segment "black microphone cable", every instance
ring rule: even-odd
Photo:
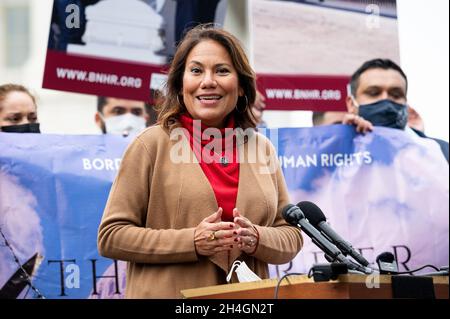
[[[301,273],[289,273],[284,275],[278,280],[276,287],[275,286],[274,299],[278,299],[279,288],[281,283],[285,278],[290,285],[291,283],[289,281],[288,277],[290,276],[297,275],[305,275]]]
[[[412,274],[426,268],[431,268],[439,272],[442,270],[436,267],[436,266],[429,264],[428,264],[421,267],[410,271],[400,272],[395,273],[395,275],[409,274],[414,275]]]

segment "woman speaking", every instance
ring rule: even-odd
[[[202,25],[188,32],[176,51],[168,76],[166,97],[159,110],[158,124],[145,130],[128,147],[111,190],[98,233],[98,246],[100,254],[106,257],[128,261],[126,298],[181,298],[180,290],[226,283],[226,277],[236,259],[242,261],[261,278],[268,278],[268,264],[285,264],[295,257],[303,244],[299,230],[287,224],[281,216],[282,210],[289,202],[287,189],[274,148],[267,138],[256,132],[251,107],[255,100],[255,75],[238,40],[228,32],[214,27]],[[234,274],[231,282],[238,282]]]

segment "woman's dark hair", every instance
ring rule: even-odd
[[[248,59],[238,39],[230,33],[222,29],[215,27],[211,24],[197,26],[188,32],[178,46],[169,70],[166,88],[166,94],[162,104],[158,106],[158,123],[169,130],[179,126],[180,125],[178,119],[181,114],[187,112],[186,107],[180,102],[182,98],[181,94],[186,61],[189,54],[194,47],[202,41],[211,40],[215,41],[224,47],[230,56],[238,75],[239,86],[243,89],[244,96],[238,98],[237,106],[232,112],[235,118],[236,127],[244,129],[256,127],[256,120],[253,115],[251,108],[255,101],[256,93],[255,73],[250,66]]]

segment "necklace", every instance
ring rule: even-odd
[[[221,165],[225,167],[228,166],[229,162],[227,158],[224,156],[223,155],[220,159],[220,161]]]

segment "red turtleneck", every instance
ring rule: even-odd
[[[233,210],[236,206],[236,201],[238,189],[239,175],[239,164],[237,160],[237,153],[236,140],[233,133],[234,125],[234,119],[231,115],[225,128],[219,129],[221,134],[221,138],[204,136],[202,140],[201,135],[209,126],[194,124],[194,120],[188,115],[184,114],[180,116],[180,121],[183,127],[189,132],[189,137],[190,145],[199,162],[200,166],[208,180],[214,192],[218,206],[223,208],[222,221],[233,221]],[[207,144],[210,148],[212,144],[217,145],[221,145],[222,147],[213,151],[205,147]],[[226,156],[227,165],[223,165],[220,160]]]

